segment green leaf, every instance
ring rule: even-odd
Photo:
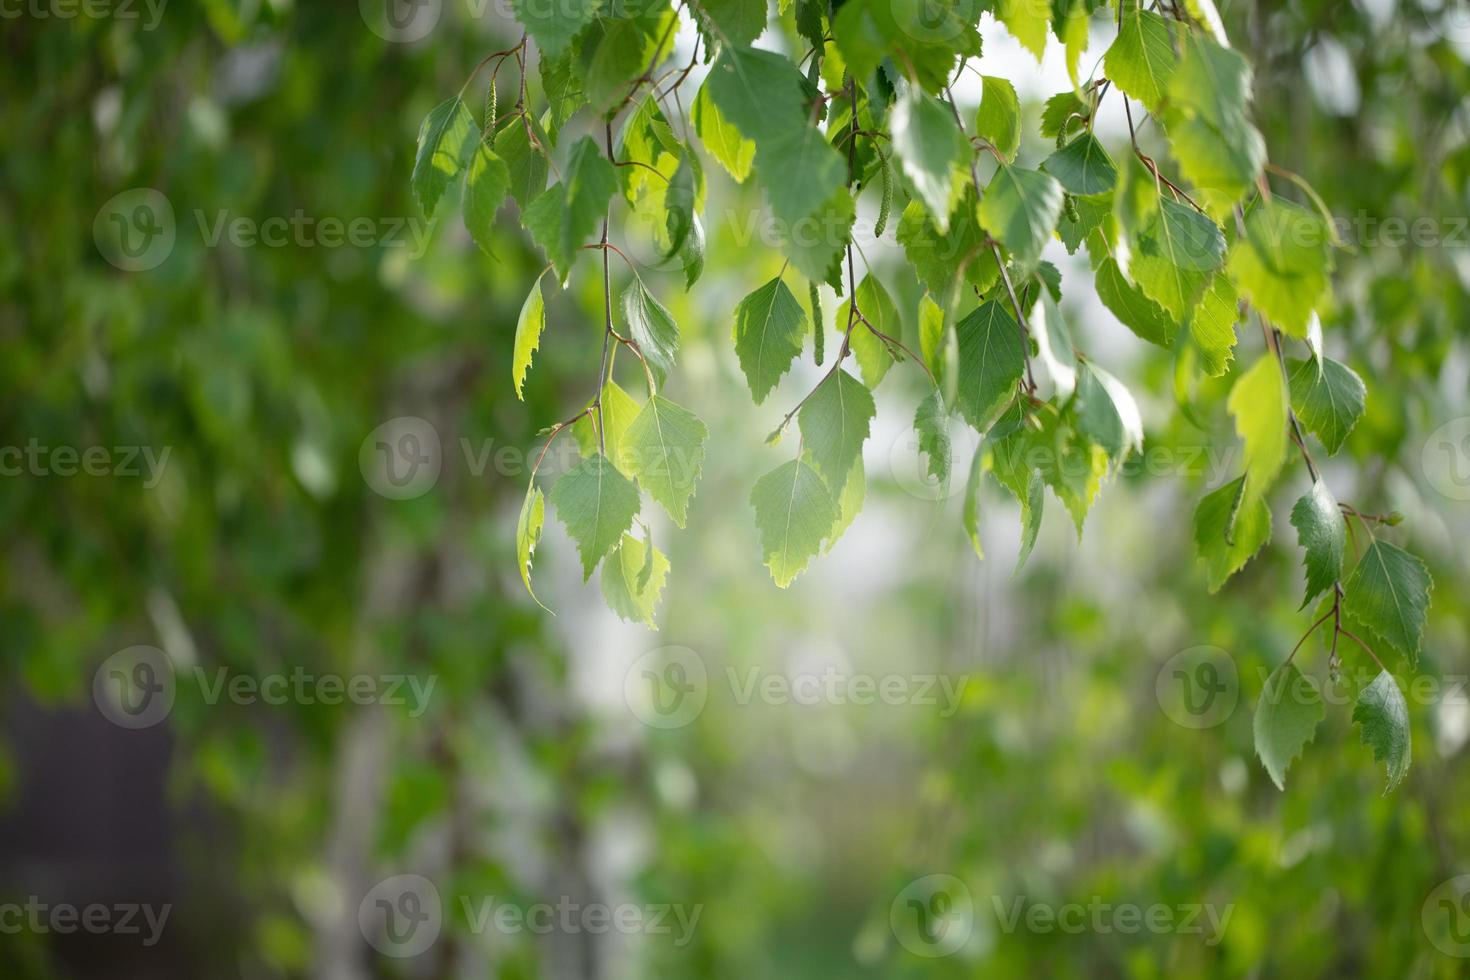
[[[562,246],[568,253],[586,242],[607,214],[609,203],[619,186],[613,165],[604,157],[603,152],[590,137],[583,137],[572,147],[563,184],[565,192],[565,216],[562,228]]]
[[[591,54],[581,77],[585,90],[586,100],[598,115],[605,115],[621,106],[634,80],[644,71],[654,54],[654,46],[658,41],[658,36],[651,36],[644,22],[637,19],[613,19],[599,18],[582,43],[582,48]]]
[[[619,545],[603,566],[601,576],[602,592],[609,608],[624,621],[642,623],[656,630],[653,612],[666,580],[670,567],[667,557],[650,544],[623,533]]]
[[[1247,371],[1238,378],[1227,399],[1227,408],[1234,417],[1236,431],[1244,442],[1245,467],[1248,493],[1255,497],[1265,496],[1285,461],[1288,445],[1287,395],[1280,369],[1273,355],[1264,355]]]
[[[757,138],[756,167],[757,176],[770,204],[772,213],[782,224],[795,225],[801,223],[840,192],[849,197],[843,190],[846,174],[845,161],[814,126],[802,125]],[[827,230],[820,221],[816,230],[807,229],[805,233],[831,243]]]
[[[1059,395],[1069,395],[1077,386],[1078,360],[1070,331],[1055,298],[1049,289],[1042,289],[1028,316],[1031,337],[1035,348],[1033,356],[1041,363],[1052,380]]]
[[[680,153],[679,162],[665,192],[665,220],[669,243],[666,249],[667,256],[673,256],[683,248],[693,230],[697,207],[696,198],[696,175],[699,170],[698,158],[691,153]]]
[[[1372,748],[1375,761],[1386,761],[1387,774],[1386,795],[1400,783],[1408,772],[1411,761],[1411,732],[1406,701],[1400,688],[1393,676],[1385,670],[1380,672],[1360,693],[1352,714],[1353,721],[1361,726],[1361,741]]]
[[[1109,257],[1099,266],[1095,276],[1095,285],[1100,302],[1141,339],[1167,349],[1172,348],[1177,325],[1164,309],[1145,295],[1138,287],[1127,281],[1115,261]]]
[[[1184,320],[1192,313],[1224,259],[1225,241],[1219,227],[1207,217],[1187,206],[1166,198],[1159,201],[1160,207],[1144,225],[1138,236],[1130,267],[1134,280],[1144,293],[1180,321]]]
[[[1389,543],[1375,540],[1363,555],[1345,586],[1344,613],[1355,622],[1363,626],[1408,660],[1411,666],[1417,663],[1433,583],[1427,568],[1419,558]]]
[[[836,502],[838,517],[823,546],[823,552],[830,552],[861,511],[866,498],[866,479],[862,460],[860,456],[844,481]]]
[[[902,326],[896,306],[879,279],[870,274],[861,280],[856,291],[858,308],[876,328],[891,337],[901,337]],[[852,351],[857,361],[863,380],[870,389],[876,389],[894,362],[885,343],[860,322],[855,325],[851,340]],[[850,302],[844,302],[838,309],[836,322],[845,329]]]
[[[844,483],[856,460],[861,457],[862,447],[869,435],[871,420],[876,416],[876,407],[870,391],[859,381],[846,372],[838,369],[815,389],[799,409],[798,418],[804,445],[833,492],[840,494]]]
[[[472,115],[461,98],[455,97],[440,103],[424,119],[419,130],[415,163],[411,179],[412,188],[425,218],[432,218],[438,203],[450,182],[464,167],[474,149],[479,130]]]
[[[1162,16],[1143,10],[1141,3],[1129,3],[1123,12],[1117,37],[1104,56],[1103,66],[1106,76],[1113,81],[1122,92],[1140,101],[1152,112],[1157,110],[1175,72],[1177,63],[1168,25]]]
[[[602,452],[627,476],[632,477],[631,471],[622,466],[622,443],[629,428],[640,411],[640,404],[610,378],[604,386],[599,412],[589,413],[575,423],[572,431],[582,455],[589,456]],[[603,427],[603,443],[598,442],[598,425]]]
[[[733,333],[736,352],[756,404],[760,404],[790,367],[792,362],[801,352],[808,325],[805,311],[781,278],[777,277],[745,297],[737,307]]]
[[[1194,538],[1200,559],[1205,565],[1208,588],[1211,593],[1217,592],[1229,578],[1249,561],[1269,541],[1271,530],[1271,516],[1269,508],[1259,495],[1246,499],[1244,476],[1220,487],[1202,499],[1194,514]]]
[[[1305,679],[1293,664],[1285,663],[1270,675],[1267,680],[1255,713],[1253,729],[1256,752],[1275,785],[1283,791],[1286,770],[1314,737],[1317,726],[1326,715],[1319,690]]]
[[[854,197],[840,185],[827,202],[805,217],[790,222],[776,221],[771,226],[772,239],[790,259],[792,265],[808,279],[827,282],[840,292],[841,278],[841,261],[855,218]]]
[[[1196,195],[1213,214],[1224,216],[1229,214],[1234,204],[1254,185],[1266,161],[1266,147],[1260,132],[1241,115],[1225,130],[1199,117],[1168,111],[1166,116],[1172,152],[1184,176],[1196,189]]]
[[[1180,31],[1181,57],[1168,89],[1171,106],[1188,112],[1223,130],[1241,120],[1250,106],[1252,75],[1248,61],[1237,52],[1219,44],[1199,32]]]
[[[529,595],[545,610],[545,606],[536,596],[532,587],[530,576],[534,553],[539,542],[544,524],[544,495],[533,481],[528,487],[518,519],[516,534],[517,557],[521,578]]]
[[[945,311],[926,293],[920,298],[919,309],[919,330],[920,352],[931,371],[942,378],[942,346],[945,340]]]
[[[1124,384],[1115,377],[1091,362],[1083,362],[1079,368],[1076,392],[1077,402],[1077,428],[1090,440],[1103,448],[1111,460],[1119,460],[1131,452],[1142,450],[1143,436],[1141,416],[1136,402]]]
[[[792,62],[782,54],[754,48],[725,46],[712,66],[705,84],[713,101],[723,116],[745,137],[759,143],[781,138],[794,130],[811,128],[804,106],[803,78]]]
[[[1238,299],[1235,289],[1226,275],[1222,273],[1216,275],[1189,321],[1190,334],[1200,352],[1205,373],[1213,377],[1226,373],[1233,358],[1233,349],[1236,342],[1235,326],[1239,318]]]
[[[555,59],[567,49],[573,39],[591,22],[601,6],[601,0],[561,0],[555,3],[538,2],[534,0],[511,0],[511,5],[517,19],[526,29],[545,57]]]
[[[1035,264],[1045,243],[1051,236],[1061,212],[1063,192],[1060,184],[1050,175],[1005,164],[1001,164],[992,178],[981,201],[978,214],[981,225],[1006,247],[1019,266],[1029,267]]]
[[[743,137],[738,129],[726,120],[710,93],[710,86],[706,84],[699,89],[692,107],[692,117],[696,133],[714,159],[738,182],[742,182],[748,177],[755,152],[755,142]]]
[[[997,299],[983,304],[956,325],[959,353],[958,406],[962,414],[977,430],[984,431],[1016,393],[1016,388],[1024,373],[1025,359],[1018,324]]]
[[[617,470],[607,458],[599,453],[579,460],[577,465],[563,474],[552,487],[550,499],[561,521],[576,544],[581,558],[585,581],[600,561],[616,546],[624,533],[630,529],[639,508],[638,488]]]
[[[1028,479],[1024,497],[1020,498],[1021,512],[1022,535],[1016,564],[1012,574],[1019,574],[1032,553],[1039,534],[1045,501],[1044,490],[1045,485],[1040,472],[1032,471]]]
[[[1040,132],[1044,139],[1056,140],[1065,130],[1069,131],[1078,126],[1085,126],[1085,120],[1091,111],[1089,105],[1081,100],[1074,91],[1068,90],[1049,97],[1044,104],[1040,125]]]
[[[892,66],[900,66],[931,94],[941,92],[953,71],[957,53],[973,57],[980,55],[980,38],[976,29],[983,4],[975,0],[848,0],[833,6],[831,29],[840,58],[833,61],[845,64],[852,77],[864,85],[886,58]]]
[[[1245,221],[1246,234],[1237,239],[1230,251],[1227,269],[1245,297],[1269,320],[1294,337],[1306,337],[1312,313],[1327,292],[1332,265],[1329,231],[1321,216],[1275,196],[1269,201],[1259,202],[1248,214]]]
[[[480,143],[475,150],[467,173],[463,207],[463,217],[467,229],[486,255],[490,254],[496,213],[509,192],[510,178],[506,164],[485,143]]]
[[[1017,41],[1034,55],[1039,63],[1043,58],[1049,33],[1051,5],[1033,0],[1000,0],[998,17]]]
[[[984,560],[984,554],[979,532],[979,504],[980,482],[984,453],[983,448],[977,448],[972,460],[967,480],[962,512],[962,523],[977,558]]]
[[[698,15],[696,20],[705,36],[706,44],[719,42],[725,45],[746,46],[756,40],[764,31],[767,25],[767,0],[702,0],[698,7],[693,8]]]
[[[1087,130],[1055,152],[1042,164],[1042,168],[1056,178],[1067,192],[1077,195],[1097,195],[1111,191],[1117,183],[1117,170],[1111,158],[1098,140]]]
[[[952,114],[936,99],[916,87],[910,87],[891,109],[890,130],[892,147],[899,160],[902,172],[912,185],[919,199],[925,203],[941,234],[948,230],[948,210],[953,169],[967,158],[968,148]]]
[[[661,384],[672,368],[679,343],[678,328],[668,310],[660,304],[647,289],[640,278],[635,277],[622,293],[621,304],[633,339]]]
[[[896,236],[921,281],[933,296],[948,296],[962,274],[965,282],[983,291],[998,281],[999,272],[992,250],[985,246],[985,237],[977,222],[975,194],[967,188],[958,207],[952,210],[947,234],[941,234],[920,202],[910,201],[900,218]],[[959,264],[965,262],[962,272]]]
[[[794,459],[765,474],[754,486],[750,498],[755,514],[764,560],[777,586],[784,589],[805,569],[811,558],[819,553],[822,541],[831,531],[839,516],[838,508],[818,472],[800,459]]]
[[[541,127],[528,117],[512,116],[501,128],[495,138],[494,149],[506,165],[510,183],[509,188],[511,194],[523,210],[545,191],[549,172],[549,165],[544,155],[531,142],[527,134],[528,126],[534,133]],[[542,146],[548,145],[543,134],[537,134]]]
[[[1102,477],[1108,472],[1108,457],[1105,450],[1090,440],[1079,428],[1073,404],[1060,411],[1043,411],[1034,416],[1040,427],[1033,431],[1024,428],[1018,435],[1018,440],[1034,464],[1036,471],[1067,508],[1080,540],[1086,517],[1100,489]],[[1019,484],[1014,489],[1019,494]]]
[[[1006,78],[986,75],[982,77],[982,97],[976,118],[976,133],[994,146],[1008,162],[1014,162],[1021,140],[1021,119],[1019,101],[1013,84]]]
[[[1310,491],[1297,501],[1291,513],[1290,522],[1297,529],[1299,545],[1303,548],[1306,577],[1305,595],[1301,604],[1303,608],[1317,595],[1340,580],[1342,574],[1347,527],[1336,500],[1325,483],[1319,478],[1314,483]]]
[[[808,118],[801,74],[783,54],[743,47],[724,47],[711,67],[707,86],[716,106],[744,137],[756,141],[756,172],[776,220],[790,226],[805,219],[831,200],[847,178],[847,165]]]
[[[636,478],[640,486],[661,504],[680,528],[685,526],[688,504],[700,475],[709,430],[697,416],[675,403],[656,394],[649,399],[629,426],[620,446],[618,458],[622,469]]]
[[[540,337],[545,325],[545,307],[541,285],[542,277],[538,276],[520,311],[514,340],[512,372],[514,388],[518,398],[524,400],[522,388],[525,377],[532,361],[532,353],[538,349]]]
[[[1313,360],[1289,361],[1291,403],[1300,421],[1321,440],[1330,455],[1336,454],[1363,413],[1366,399],[1366,388],[1358,375],[1345,365],[1330,358],[1324,358],[1319,362]]]
[[[617,178],[612,166],[590,138],[584,137],[574,146],[563,181],[552,186],[531,202],[523,214],[523,222],[535,241],[543,247],[565,285],[578,249],[589,240],[606,215],[609,203],[618,186]]]
[[[942,487],[948,487],[952,464],[952,446],[948,426],[948,414],[939,390],[934,388],[919,404],[914,420],[914,425],[918,438],[919,451],[927,457],[927,473]]]

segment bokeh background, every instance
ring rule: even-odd
[[[594,385],[602,300],[591,254],[568,292],[556,293],[522,403],[510,386],[511,339],[520,305],[542,263],[507,204],[490,257],[475,248],[449,207],[428,227],[408,192],[417,124],[486,55],[519,37],[503,5],[458,0],[382,5],[278,0],[71,4],[30,0],[4,7],[0,35],[0,391],[0,502],[0,975],[8,977],[371,977],[1464,976],[1470,953],[1470,804],[1466,554],[1470,517],[1470,113],[1470,12],[1460,1],[1229,3],[1224,21],[1256,69],[1256,117],[1276,162],[1309,177],[1345,230],[1326,347],[1369,382],[1368,411],[1326,474],[1340,499],[1406,517],[1393,534],[1426,559],[1437,581],[1421,663],[1404,677],[1414,728],[1414,769],[1390,797],[1340,698],[1280,793],[1253,757],[1250,711],[1264,679],[1307,626],[1287,508],[1307,479],[1297,466],[1276,502],[1276,541],[1218,595],[1208,596],[1189,533],[1193,504],[1231,465],[1200,447],[1232,445],[1222,386],[1176,396],[1170,357],[1135,340],[1092,297],[1085,267],[1054,242],[1071,330],[1140,396],[1150,452],[1106,486],[1081,542],[1054,504],[1028,567],[1012,576],[1020,523],[1005,494],[986,488],[979,562],[958,522],[961,489],[925,482],[907,425],[924,389],[901,364],[880,391],[864,511],[843,539],[788,590],[775,589],[761,565],[748,488],[782,456],[762,439],[815,375],[797,370],[762,408],[752,407],[728,342],[734,305],[782,264],[761,233],[759,196],[710,167],[708,270],[690,296],[675,272],[643,271],[680,324],[682,365],[669,392],[710,424],[711,448],[686,529],[652,525],[673,566],[655,632],[614,618],[553,517],[535,563],[540,610],[519,583],[512,539],[538,430],[579,408]],[[1059,53],[1038,65],[987,15],[983,70],[1016,79],[1033,132],[1043,98],[1068,86]],[[133,215],[148,188],[167,201],[172,239],[130,271],[107,242],[111,214]],[[173,700],[145,726],[93,690],[144,663]],[[862,249],[915,331],[918,291],[889,234]],[[365,705],[314,696],[252,697],[250,684],[300,676],[364,683]],[[407,490],[386,480],[377,447],[411,433],[427,475]],[[1314,640],[1303,666],[1332,690],[1355,690],[1364,668],[1349,652],[1338,689]],[[214,232],[284,218],[278,245]],[[1204,715],[1180,675],[1217,681]],[[1084,71],[1112,37],[1100,13]],[[1104,116],[1097,131],[1116,146],[1125,124]],[[327,230],[365,218],[360,242]],[[640,230],[613,226],[636,258]],[[958,470],[975,443],[956,429]],[[99,929],[75,924],[94,905]]]

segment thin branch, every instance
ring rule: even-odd
[[[598,385],[593,404],[597,414],[599,450],[605,457],[605,430],[602,408],[602,398],[609,372],[609,353],[610,343],[614,330],[612,316],[611,282],[608,235],[611,206],[610,201],[602,225],[601,237],[604,295],[605,327],[600,361]],[[606,153],[609,160],[613,161],[611,121],[607,121],[605,125]]]

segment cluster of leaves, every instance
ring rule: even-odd
[[[1061,274],[1041,255],[1053,239],[1088,259],[1098,299],[1141,340],[1172,352],[1181,404],[1198,382],[1235,373],[1227,405],[1242,445],[1240,474],[1199,501],[1193,532],[1209,589],[1218,590],[1271,538],[1270,494],[1295,446],[1313,482],[1290,518],[1306,558],[1306,604],[1325,595],[1311,633],[1331,621],[1330,659],[1335,671],[1340,637],[1352,638],[1383,670],[1362,692],[1352,715],[1395,785],[1409,766],[1407,711],[1399,685],[1355,626],[1413,663],[1420,647],[1431,582],[1420,560],[1373,534],[1397,518],[1364,514],[1333,497],[1311,456],[1306,433],[1335,455],[1363,411],[1366,389],[1353,370],[1326,355],[1318,312],[1330,301],[1334,240],[1324,205],[1302,178],[1271,165],[1251,115],[1252,68],[1231,46],[1211,0],[1146,8],[1138,3],[891,0],[783,0],[776,12],[800,59],[752,45],[769,26],[765,3],[577,2],[516,8],[526,31],[517,46],[495,54],[484,121],[477,123],[462,94],[436,107],[421,127],[413,185],[426,214],[461,175],[465,225],[481,243],[507,195],[564,286],[582,250],[600,252],[605,318],[595,394],[580,412],[548,429],[546,445],[570,427],[583,457],[548,493],[580,552],[586,578],[602,562],[602,591],[617,614],[648,623],[669,567],[645,525],[633,536],[644,490],[683,527],[709,433],[694,415],[657,393],[677,360],[679,329],[633,268],[616,316],[608,228],[614,199],[645,219],[691,289],[703,271],[705,174],[689,132],[735,181],[757,183],[773,216],[787,264],[736,307],[733,346],[756,405],[766,399],[812,341],[814,362],[825,362],[819,284],[847,297],[835,318],[841,341],[828,369],[771,434],[777,444],[794,420],[800,435],[795,454],[756,481],[750,497],[765,563],[784,588],[848,528],[864,502],[863,447],[878,409],[872,393],[895,363],[912,362],[930,386],[913,419],[929,475],[942,484],[952,476],[951,419],[957,416],[983,436],[969,469],[961,521],[979,552],[979,488],[985,473],[1020,502],[1023,530],[1019,569],[1035,542],[1049,488],[1080,532],[1101,487],[1144,442],[1141,413],[1126,385],[1078,347],[1060,312]],[[1054,147],[1035,167],[1022,164],[1022,110],[1010,80],[980,73],[980,17],[989,12],[1039,58],[1053,35],[1064,47],[1072,87],[1046,101],[1039,134]],[[1323,713],[1292,661],[1301,642],[1266,684],[1256,719],[1257,752],[1278,786]],[[852,230],[863,194],[876,203],[875,235],[893,231],[923,292],[912,346],[893,298],[872,272],[857,279]],[[513,375],[518,394],[546,322],[539,277],[516,326]],[[547,502],[533,472],[518,526],[518,562],[527,586]],[[1116,160],[1092,131],[1101,104],[1122,100],[1131,138]],[[1078,73],[1093,19],[1114,20],[1117,33],[1093,77]],[[641,405],[612,379],[613,356],[623,346],[639,360],[648,395]],[[680,19],[691,18],[699,37],[689,64],[661,71]],[[513,110],[499,113],[495,76],[512,59],[521,77]],[[981,105],[967,115],[950,90],[968,67],[981,78]],[[1239,326],[1258,323],[1263,350],[1235,370]],[[526,103],[530,43],[538,50],[544,111]],[[679,91],[703,55],[707,71],[686,117]],[[1140,148],[1139,131],[1150,123],[1169,157],[1160,162]],[[1350,521],[1369,539],[1349,570]],[[603,136],[561,137],[575,117]],[[808,311],[787,276],[806,285]]]

